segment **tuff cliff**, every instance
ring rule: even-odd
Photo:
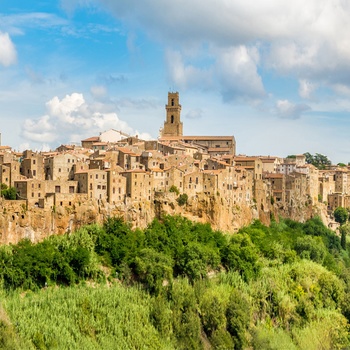
[[[27,208],[25,201],[0,201],[0,244],[16,243],[25,238],[35,242],[42,240],[51,235],[71,232],[84,225],[95,223],[101,224],[108,216],[121,216],[134,227],[144,228],[156,217],[161,218],[163,214],[181,215],[197,222],[210,223],[216,229],[231,233],[235,232],[240,228],[251,223],[255,218],[260,220],[268,226],[271,218],[287,217],[299,221],[304,221],[313,216],[317,215],[321,217],[325,223],[329,224],[329,218],[323,204],[314,206],[309,203],[305,203],[291,207],[279,203],[264,209],[258,207],[253,201],[242,205],[228,205],[223,198],[217,195],[210,196],[199,194],[189,199],[185,205],[178,205],[176,193],[168,193],[160,192],[155,194],[154,201],[135,204],[131,203],[115,206],[103,201],[89,201],[68,207],[61,206],[45,209],[35,207]]]

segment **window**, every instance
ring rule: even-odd
[[[60,186],[55,186],[55,193],[60,193]]]
[[[69,193],[74,193],[74,186],[69,186]]]
[[[171,115],[171,122],[173,125],[174,121],[174,117],[175,116]]]
[[[60,169],[59,167],[58,172],[61,172],[61,168]]]
[[[174,106],[174,99],[171,99],[171,106]]]
[[[34,166],[36,164],[36,160],[34,158],[33,163]]]

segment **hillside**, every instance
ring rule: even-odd
[[[300,223],[289,220],[273,221],[268,228],[257,221],[231,236],[213,230],[208,224],[194,223],[182,217],[165,216],[160,220],[154,220],[146,229],[132,229],[120,219],[110,218],[101,226],[95,224],[83,227],[73,234],[49,237],[36,245],[27,240],[16,245],[0,246],[2,291],[1,298],[0,346],[7,349],[81,349],[173,349],[320,349],[341,349],[349,346],[348,325],[350,314],[349,304],[350,272],[349,247],[342,249],[339,238],[316,218]]]

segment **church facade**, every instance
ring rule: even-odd
[[[183,124],[181,120],[181,106],[179,102],[179,92],[168,92],[168,103],[165,107],[166,111],[166,118],[159,140],[161,142],[174,142],[178,141],[196,146],[200,146],[206,149],[209,154],[218,155],[228,154],[234,156],[236,153],[236,142],[234,136],[183,136]]]

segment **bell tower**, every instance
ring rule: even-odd
[[[168,92],[168,104],[165,106],[166,110],[166,120],[164,123],[164,127],[162,131],[162,137],[179,137],[183,136],[183,124],[180,119],[181,115],[181,106],[179,103],[179,92]]]

